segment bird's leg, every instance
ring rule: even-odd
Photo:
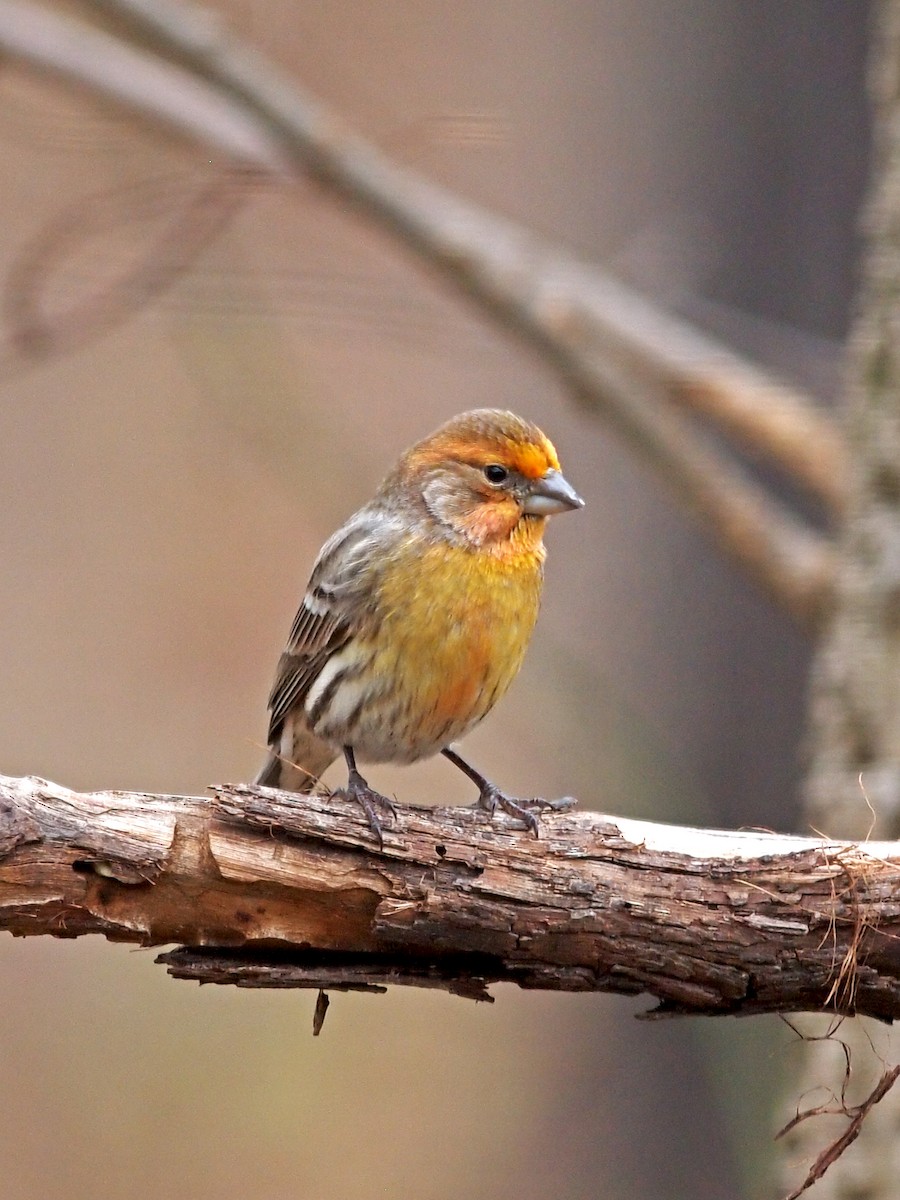
[[[357,768],[353,748],[345,745],[343,751],[348,769],[348,782],[346,788],[336,789],[336,794],[356,800],[362,808],[369,824],[379,843],[379,847],[383,849],[383,831],[381,822],[375,808],[381,808],[392,817],[396,817],[396,811],[392,802],[386,797],[370,787]]]
[[[468,776],[479,789],[477,805],[493,815],[498,807],[510,815],[519,819],[532,831],[535,837],[539,837],[539,824],[534,810],[548,809],[558,811],[573,807],[577,801],[568,796],[558,800],[546,800],[538,798],[524,799],[510,797],[487,779],[450,747],[446,747],[440,752]]]

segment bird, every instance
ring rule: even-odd
[[[404,452],[373,495],[322,545],[279,663],[269,699],[268,757],[255,784],[296,792],[311,792],[328,766],[343,754],[349,782],[337,792],[358,802],[379,844],[383,847],[383,819],[396,817],[395,804],[368,784],[357,762],[407,764],[441,753],[478,787],[477,804],[492,816],[499,807],[539,835],[534,808],[575,803],[517,799],[504,793],[459,754],[454,744],[483,719],[508,688],[521,666],[539,612],[545,554],[543,535],[548,516],[582,508],[585,503],[562,474],[554,445],[536,425],[506,410],[477,409],[457,415]]]

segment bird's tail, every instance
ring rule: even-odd
[[[253,781],[257,785],[278,788],[282,786],[281,782],[284,765],[279,757],[274,753],[270,753],[261,769]],[[310,781],[311,788],[314,781]]]
[[[321,775],[340,753],[339,749],[316,736],[301,719],[294,719],[289,715],[282,730],[278,731],[276,743],[270,745],[270,753],[254,782],[259,785],[273,787],[296,792],[311,792],[316,786]]]
[[[303,793],[311,792],[318,784],[318,776],[286,762],[274,752],[271,752],[255,779],[254,784]]]

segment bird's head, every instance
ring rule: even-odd
[[[582,507],[584,503],[562,474],[554,446],[537,426],[505,410],[478,409],[457,416],[411,448],[402,457],[390,479],[418,495],[432,519],[477,546],[507,541],[516,530],[525,530],[534,542],[539,542],[546,516]]]

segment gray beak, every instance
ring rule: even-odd
[[[542,477],[534,482],[524,505],[524,512],[531,515],[546,516],[584,507],[584,501],[574,490],[560,471],[551,469]]]

